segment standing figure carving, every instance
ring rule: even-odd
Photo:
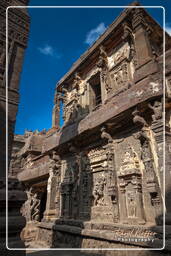
[[[104,190],[106,183],[106,181],[104,177],[102,177],[98,179],[95,184],[93,192],[94,202],[94,206],[98,206],[102,205],[100,206],[104,205]]]
[[[99,61],[98,59],[97,68],[98,66],[101,70],[101,78],[107,92],[108,92],[112,89],[111,84],[109,78],[108,63],[107,54],[103,46],[100,46],[99,51],[100,49]]]
[[[128,212],[128,217],[136,217],[136,204],[135,199],[136,201],[135,194],[134,192],[129,192],[128,190],[127,196],[127,200],[128,208],[127,206]]]

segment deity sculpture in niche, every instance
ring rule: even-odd
[[[133,224],[134,221],[137,221],[138,224],[144,224],[142,196],[142,176],[140,168],[140,161],[138,156],[134,149],[130,146],[129,146],[124,155],[118,176],[119,180],[120,194],[120,203],[121,207],[120,211],[122,220],[124,223]]]
[[[136,196],[134,190],[133,190],[130,182],[127,187],[127,191],[129,191],[125,194],[127,194],[126,199],[127,199],[127,203],[128,217],[136,217],[136,206],[137,208],[136,201]]]
[[[105,205],[104,198],[104,191],[106,183],[106,180],[104,176],[100,176],[102,177],[99,177],[96,179],[93,191],[94,202],[94,206],[101,206]]]

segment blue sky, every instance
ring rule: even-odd
[[[38,129],[39,131],[51,128],[53,102],[55,87],[57,82],[68,70],[71,66],[79,57],[93,42],[113,21],[117,17],[121,11],[121,9],[75,9],[46,9],[31,9],[30,7],[29,12],[31,19],[31,23],[28,47],[26,51],[20,83],[20,101],[15,131],[16,134],[24,134],[25,129],[32,130]],[[30,0],[30,6],[42,5],[46,6],[63,5],[81,6],[95,5],[93,6],[101,5],[106,6],[127,5],[132,1],[122,0],[118,1],[110,0],[103,1],[91,0],[64,1],[56,0]],[[169,5],[170,0],[142,0],[141,5],[163,5],[166,9],[166,24],[167,28],[171,33],[171,11]],[[149,9],[150,14],[162,25],[162,9]]]

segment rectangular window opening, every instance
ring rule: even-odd
[[[97,107],[102,103],[101,92],[100,74],[99,73],[97,74],[92,78],[91,77],[90,84],[90,96],[92,108],[93,109]]]

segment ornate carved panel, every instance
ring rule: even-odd
[[[115,53],[108,58],[109,67],[110,71],[110,78],[112,90],[115,94],[122,92],[122,91],[127,89],[132,85],[134,69],[133,58],[131,48],[128,43],[126,43]]]

